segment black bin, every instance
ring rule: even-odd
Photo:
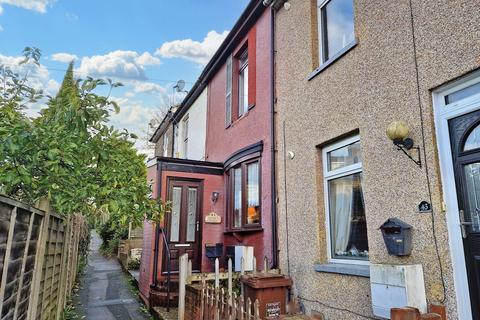
[[[395,256],[407,256],[411,254],[412,248],[412,226],[396,218],[390,218],[384,223],[380,227],[388,253]]]
[[[219,258],[223,256],[223,243],[218,243],[214,244],[205,244],[205,253],[208,258],[211,259]]]

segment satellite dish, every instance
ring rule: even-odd
[[[175,84],[174,89],[175,87],[177,92],[183,92],[183,91],[185,87],[185,81],[183,80],[178,80],[176,86]]]

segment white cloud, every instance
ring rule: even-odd
[[[60,84],[55,80],[54,79],[50,79],[47,83],[45,90],[48,94],[52,96],[56,94],[60,88]]]
[[[137,81],[133,84],[134,88],[134,92],[137,93],[152,93],[165,94],[168,92],[165,88],[158,84],[150,82],[143,82]]]
[[[4,10],[3,11],[3,7],[0,6],[0,16],[2,14]]]
[[[64,53],[56,53],[51,56],[51,59],[55,61],[68,63],[72,61],[74,61],[78,59],[78,56],[74,54]]]
[[[11,5],[25,9],[30,10],[36,11],[41,13],[45,13],[47,11],[47,7],[52,5],[55,1],[56,0],[0,0],[0,4],[4,4]]]
[[[40,64],[38,66],[33,63],[19,64],[24,60],[24,56],[7,56],[0,54],[0,65],[10,68],[14,72],[22,76],[27,75],[31,86],[37,89],[45,89],[46,85],[50,79],[49,77],[49,73],[45,66]]]
[[[202,42],[196,41],[191,39],[177,40],[169,42],[165,42],[161,47],[156,50],[156,54],[162,57],[169,58],[182,58],[205,66],[228,34],[228,30],[218,34],[215,30],[209,32]]]
[[[146,79],[144,66],[160,64],[160,60],[157,58],[146,52],[140,55],[140,54],[134,51],[127,51],[117,50],[104,55],[99,55],[82,58],[80,67],[76,70],[82,78],[87,75],[94,76],[106,76],[142,80]]]
[[[156,57],[155,57],[148,52],[144,52],[144,53],[134,60],[140,65],[144,65],[142,66],[149,65],[157,65],[161,63],[160,61],[161,60]]]

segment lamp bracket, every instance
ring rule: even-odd
[[[421,155],[420,147],[418,146],[414,146],[413,144],[413,140],[408,138],[407,139],[399,141],[400,140],[395,140],[394,143],[397,147],[398,148],[396,149],[401,151],[410,159],[421,168],[422,168]],[[416,150],[418,155],[418,159],[417,160],[412,157],[407,151],[412,149]]]

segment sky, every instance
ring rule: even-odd
[[[0,65],[9,66],[20,73],[25,72],[27,67],[18,67],[23,49],[27,46],[39,48],[42,52],[41,65],[29,71],[32,86],[43,89],[52,96],[57,92],[69,62],[75,61],[75,76],[80,77],[109,78],[123,83],[124,87],[113,89],[112,98],[119,103],[121,110],[119,114],[112,117],[111,123],[117,128],[126,128],[137,135],[146,136],[150,119],[173,103],[181,101],[186,93],[174,92],[174,86],[179,79],[186,82],[185,90],[189,90],[207,63],[247,5],[249,0],[0,0]],[[42,105],[36,104],[26,111],[30,116],[36,116]],[[146,152],[143,141],[137,141],[137,148],[142,152]]]

